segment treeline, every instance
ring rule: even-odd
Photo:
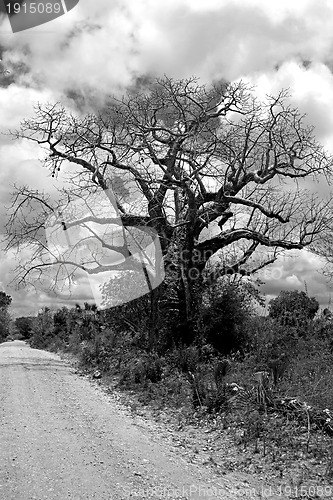
[[[151,306],[149,294],[130,302],[105,310],[100,310],[93,304],[86,303],[82,306],[78,304],[73,308],[63,307],[59,309],[44,308],[36,317],[20,317],[15,320],[16,333],[29,340],[32,346],[39,348],[73,348],[83,342],[94,342],[99,334],[106,338],[112,332],[122,345],[129,335],[132,339],[131,344],[147,352],[151,351],[163,355],[171,349],[193,345],[200,346],[209,345],[216,355],[225,355],[246,350],[251,338],[248,326],[249,319],[257,317],[256,308],[264,303],[254,284],[234,279],[228,279],[207,287],[203,299],[199,314],[200,328],[195,339],[185,342],[179,325],[171,307],[166,308],[163,315],[156,319],[155,336],[151,341]]]

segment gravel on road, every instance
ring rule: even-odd
[[[56,354],[31,348],[24,341],[0,343],[0,500],[7,500],[75,500],[123,500],[131,498],[154,499],[215,499],[262,498],[259,485],[254,485],[249,474],[247,481],[243,476],[239,481],[229,475],[215,476],[203,467],[189,463],[177,454],[176,450],[158,434],[137,425],[133,418],[117,400],[105,394],[96,384],[83,377],[78,376],[73,368]]]

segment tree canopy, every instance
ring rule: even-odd
[[[319,303],[315,297],[310,297],[303,291],[293,290],[295,291],[281,291],[278,297],[270,301],[269,306],[269,316],[280,321],[282,324],[294,326],[314,318],[319,308]]]
[[[28,339],[31,337],[33,329],[33,322],[34,318],[32,317],[19,317],[15,319],[14,324],[18,332],[22,337],[24,339]]]
[[[4,309],[8,308],[12,301],[12,297],[6,294],[5,292],[1,291],[0,292],[0,309]]]

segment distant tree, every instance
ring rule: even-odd
[[[33,318],[31,317],[19,317],[15,319],[14,324],[18,333],[21,334],[24,339],[28,339],[32,336]]]
[[[10,306],[12,299],[10,296],[5,293],[6,292],[1,291],[0,294],[0,341],[2,341],[8,336],[11,319],[10,315],[8,311],[8,307]]]
[[[314,318],[319,308],[319,303],[315,297],[310,297],[303,291],[293,290],[295,291],[281,291],[279,295],[274,299],[271,300],[269,304],[269,315],[271,318],[279,320],[280,323],[290,326],[296,326],[301,325]]]
[[[7,295],[5,292],[1,291],[0,294],[0,308],[8,308],[10,305],[12,301],[12,300],[11,296]]]

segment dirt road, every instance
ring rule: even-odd
[[[254,485],[243,481],[236,484],[232,477],[214,477],[205,469],[186,462],[178,456],[176,451],[159,436],[135,425],[132,417],[116,400],[104,394],[99,387],[74,373],[73,369],[56,355],[43,351],[32,349],[22,341],[0,343],[0,500],[84,499],[113,500],[132,498],[202,499],[214,499],[261,498],[250,491]]]

